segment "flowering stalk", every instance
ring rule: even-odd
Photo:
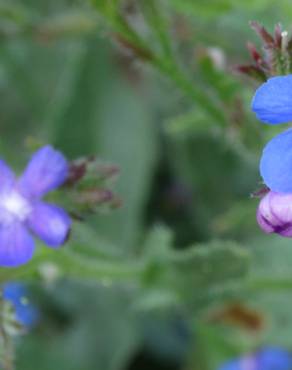
[[[259,52],[255,46],[250,42],[247,43],[247,47],[252,59],[252,64],[240,65],[235,68],[237,71],[261,82],[266,81],[270,76],[286,75],[292,72],[292,37],[288,35],[287,31],[283,30],[280,24],[275,25],[274,34],[269,33],[264,27],[257,22],[253,21],[251,24],[252,29],[255,31],[262,41],[262,52]]]
[[[32,157],[22,176],[17,178],[13,172],[4,161],[0,160],[0,262],[0,266],[7,267],[15,267],[27,263],[32,257],[35,248],[35,244],[31,234],[36,235],[48,245],[53,248],[59,247],[66,241],[71,225],[71,220],[65,211],[61,208],[55,205],[47,203],[42,200],[45,194],[57,188],[64,183],[67,177],[68,169],[68,165],[64,156],[50,146],[45,146],[37,151]]]
[[[257,220],[260,227],[267,233],[276,233],[285,237],[292,237],[292,130],[291,128],[274,137],[264,148],[260,162],[260,172],[265,184],[268,188],[268,192],[265,192],[260,202],[257,213]],[[260,86],[256,92],[252,102],[252,109],[256,114],[258,119],[267,124],[275,125],[292,121],[292,75],[280,76],[270,78],[267,82]]]
[[[81,221],[89,214],[95,213],[101,209],[113,209],[117,208],[121,205],[122,201],[111,189],[112,185],[115,181],[119,173],[119,168],[115,165],[106,163],[94,157],[83,157],[75,160],[69,163],[69,167],[67,179],[57,195],[58,204],[63,204],[65,208],[69,211],[72,217],[80,221]]]
[[[176,85],[183,93],[200,106],[206,107],[206,111],[214,121],[224,125],[226,118],[221,108],[216,101],[213,101],[211,96],[195,85],[195,84],[175,59],[171,49],[170,41],[167,40],[167,36],[161,26],[164,22],[164,19],[161,19],[156,9],[155,4],[152,0],[143,2],[144,13],[143,16],[148,26],[154,33],[161,49],[162,53],[156,52],[151,44],[146,41],[136,30],[130,23],[125,15],[119,8],[119,4],[115,5],[111,3],[102,3],[95,0],[91,0],[93,6],[95,7],[112,31],[115,39],[125,48],[132,53],[135,57],[152,66]]]

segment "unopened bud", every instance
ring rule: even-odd
[[[261,25],[257,22],[256,21],[252,21],[251,20],[250,25],[261,38],[266,46],[272,46],[275,44],[273,36]]]
[[[282,236],[287,237],[292,237],[292,194],[288,193],[277,193],[270,191],[261,199],[258,209],[257,214],[257,219],[258,223],[264,232],[269,233],[276,233]]]

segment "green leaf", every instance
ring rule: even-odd
[[[140,5],[145,18],[147,22],[149,27],[154,35],[156,40],[160,46],[163,56],[167,58],[173,58],[174,56],[172,50],[171,36],[169,32],[169,24],[170,22],[166,14],[166,9],[159,1],[153,0],[142,0],[139,5]]]
[[[97,154],[98,130],[99,125],[97,111],[99,107],[98,103],[106,83],[106,76],[110,76],[113,72],[110,64],[107,63],[107,53],[101,45],[97,38],[92,40],[77,44],[77,48],[73,48],[68,53],[67,65],[62,75],[61,73],[60,89],[56,89],[56,93],[54,101],[56,104],[51,107],[51,113],[46,123],[50,130],[51,141],[65,153],[69,158],[74,158],[84,155],[90,155]]]
[[[76,283],[66,281],[58,284],[47,298],[46,306],[43,313],[41,331],[35,331],[24,339],[18,349],[17,360],[17,370],[28,370],[34,368],[39,368],[46,370],[59,367],[63,370],[78,370],[82,369],[91,370],[101,369],[114,370],[123,370],[141,344],[141,337],[136,313],[131,309],[131,303],[134,295],[133,291],[116,286],[103,286],[94,284]],[[60,313],[62,322],[57,318]],[[55,311],[51,312],[52,306]]]
[[[167,291],[172,292],[176,292],[178,299],[192,305],[198,310],[209,305],[216,304],[227,297],[236,295],[234,289],[238,289],[238,284],[247,274],[250,260],[248,251],[236,243],[229,241],[214,241],[209,243],[193,246],[181,251],[172,249],[168,249],[167,254],[165,247],[161,250],[165,252],[161,254],[151,254],[148,259],[142,281],[148,289],[155,288],[163,288]]]
[[[121,175],[116,188],[116,192],[123,201],[123,208],[103,217],[96,217],[94,223],[104,237],[109,239],[121,248],[132,248],[141,232],[142,223],[141,217],[149,189],[155,162],[156,144],[156,130],[146,109],[140,99],[125,81],[117,78],[116,70],[110,61],[110,55],[97,39],[80,46],[79,52],[73,49],[73,60],[68,62],[69,75],[65,70],[65,80],[61,80],[61,86],[55,98],[56,105],[48,120],[47,124],[50,129],[51,140],[71,158],[78,157],[82,155],[96,155],[114,163],[120,168]]]
[[[165,129],[166,133],[174,136],[177,135],[187,135],[191,133],[195,134],[200,132],[209,131],[217,131],[221,129],[216,123],[212,121],[206,112],[198,106],[198,108],[171,118],[165,122]]]
[[[214,241],[212,242],[191,247],[183,251],[174,252],[170,258],[171,268],[172,268],[179,280],[180,275],[182,278],[182,285],[188,281],[189,286],[185,286],[185,289],[189,290],[189,287],[200,289],[201,292],[213,286],[224,287],[224,283],[231,282],[246,275],[249,265],[250,260],[248,251],[235,242],[229,241]],[[178,280],[177,284],[181,284]]]
[[[249,278],[246,285],[248,301],[248,304],[262,314],[264,321],[264,327],[260,334],[260,338],[267,344],[277,345],[290,347],[291,341],[292,319],[291,313],[292,295],[292,273],[291,269],[292,261],[292,255],[291,240],[277,235],[265,235],[250,241],[249,245],[252,256],[252,263]]]
[[[189,15],[209,17],[224,13],[228,11],[232,8],[232,0],[212,0],[207,3],[198,2],[190,0],[182,0],[184,1],[176,0],[171,0],[171,4],[178,10],[183,12]]]

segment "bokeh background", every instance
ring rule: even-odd
[[[279,21],[288,32],[291,28],[292,4],[287,0],[260,0],[246,1],[224,0],[156,0],[93,1],[69,0],[0,0],[0,140],[1,156],[20,171],[34,146],[47,142],[62,150],[69,159],[95,155],[102,161],[119,166],[120,173],[112,187],[122,201],[122,206],[114,210],[101,209],[74,227],[72,239],[64,248],[66,254],[77,243],[73,264],[68,259],[63,272],[62,252],[48,255],[39,263],[37,259],[19,272],[0,271],[1,281],[12,280],[28,281],[35,305],[40,310],[40,319],[34,329],[17,340],[17,369],[108,370],[216,370],[224,361],[265,345],[275,345],[292,350],[292,244],[290,240],[263,234],[256,224],[255,215],[258,199],[249,196],[260,187],[258,163],[262,147],[279,130],[258,123],[250,110],[250,101],[258,83],[235,72],[236,65],[251,61],[246,46],[248,39],[260,47],[260,40],[248,25],[251,20],[260,21],[270,32]],[[77,254],[94,248],[94,258],[88,253],[86,261]]]

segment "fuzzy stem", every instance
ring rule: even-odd
[[[1,367],[5,370],[14,370],[14,350],[13,339],[6,330],[5,325],[5,307],[3,297],[3,293],[1,289],[0,298],[0,335],[2,348],[1,352],[2,356],[1,361]]]

